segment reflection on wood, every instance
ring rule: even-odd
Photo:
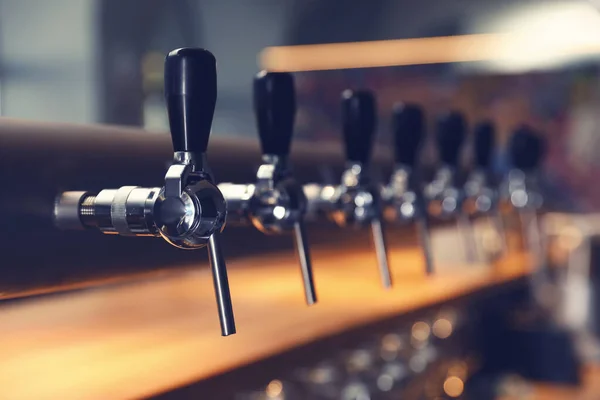
[[[314,248],[314,261],[319,303],[311,307],[305,307],[301,280],[295,260],[289,254],[250,258],[230,262],[230,280],[239,334],[226,338],[220,337],[212,284],[208,269],[179,273],[169,276],[5,304],[0,310],[0,398],[64,399],[73,398],[100,399],[137,398],[195,381],[347,328],[410,310],[488,286],[511,280],[527,273],[526,258],[516,255],[493,268],[482,266],[440,266],[439,273],[432,277],[424,276],[420,250],[416,248],[391,251],[395,287],[388,291],[381,289],[372,252],[347,249],[335,251]]]

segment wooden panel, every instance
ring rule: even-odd
[[[526,257],[517,254],[493,267],[444,265],[434,277],[424,277],[420,251],[416,249],[393,250],[390,255],[396,286],[387,292],[380,287],[374,255],[370,252],[347,249],[336,251],[314,248],[315,274],[320,303],[310,308],[305,306],[298,268],[292,255],[284,254],[250,258],[230,262],[230,279],[239,334],[226,338],[220,337],[211,279],[207,268],[92,289],[10,303],[0,308],[0,398],[67,399],[71,398],[104,399],[134,398],[152,394],[195,381],[347,328],[417,308],[481,288],[512,280],[528,272]]]

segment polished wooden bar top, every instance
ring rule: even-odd
[[[313,256],[319,303],[311,307],[305,306],[300,276],[294,255],[289,253],[229,261],[230,281],[238,333],[230,337],[221,337],[218,322],[211,277],[208,268],[182,270],[130,282],[6,303],[0,306],[0,399],[115,399],[143,397],[196,381],[348,328],[411,310],[489,286],[509,281],[526,274],[529,270],[527,258],[522,255],[509,256],[494,266],[440,263],[438,273],[431,277],[424,276],[421,252],[416,248],[390,250],[395,286],[387,291],[381,288],[374,255],[367,246],[365,250],[343,249],[314,249]]]

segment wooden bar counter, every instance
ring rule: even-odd
[[[416,248],[392,250],[390,256],[395,286],[386,292],[380,285],[373,253],[367,250],[343,250],[320,249],[315,246],[313,256],[319,303],[311,307],[305,306],[299,272],[293,255],[286,253],[230,261],[230,281],[238,333],[226,338],[220,336],[210,272],[207,268],[181,269],[132,281],[6,303],[0,306],[0,399],[110,399],[139,398],[191,383],[343,330],[402,313],[487,287],[511,281],[529,273],[528,259],[522,255],[512,255],[494,266],[441,264],[436,276],[424,277],[420,250]]]

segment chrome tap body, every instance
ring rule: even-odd
[[[184,48],[172,51],[167,57],[165,63],[165,92],[174,151],[173,162],[166,173],[163,187],[146,188],[127,186],[116,189],[105,189],[96,194],[85,192],[64,192],[57,197],[54,212],[55,225],[64,229],[96,228],[105,233],[126,236],[150,236],[161,237],[172,245],[182,249],[196,249],[208,246],[222,335],[226,336],[236,332],[225,262],[218,237],[225,225],[227,214],[225,199],[215,183],[206,162],[206,153],[216,101],[216,60],[210,52],[195,48]]]

